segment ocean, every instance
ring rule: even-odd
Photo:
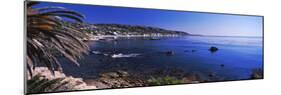
[[[164,70],[174,68],[178,69],[184,72],[197,74],[204,78],[211,74],[217,76],[212,81],[236,80],[250,79],[253,69],[263,69],[263,41],[261,37],[244,37],[202,36],[182,36],[180,37],[160,37],[156,38],[142,37],[121,37],[114,40],[101,40],[88,42],[90,49],[90,54],[79,60],[80,64],[80,68],[64,60],[62,65],[66,74],[76,77],[80,77],[88,79],[93,79],[98,78],[98,74],[102,72],[121,70],[124,70],[131,73],[142,72],[141,74],[146,74],[145,72],[152,72],[158,70]],[[219,48],[216,52],[210,52],[208,48],[213,47]]]

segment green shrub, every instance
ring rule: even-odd
[[[156,78],[152,77],[152,78],[148,80],[149,85],[164,85],[175,84],[179,84],[184,83],[184,81],[176,78],[174,77],[167,76],[165,77],[160,77]]]

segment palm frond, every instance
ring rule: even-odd
[[[44,12],[42,14],[42,11],[38,11],[41,13],[37,15],[42,15],[55,14],[67,14],[76,16],[82,18],[84,18],[84,16],[74,11],[66,10],[58,10],[54,11]]]
[[[39,2],[36,2],[32,1],[27,3],[27,8],[29,8],[35,5],[39,4]]]
[[[65,81],[64,82],[64,78],[48,79],[43,77],[44,76],[37,75],[33,77],[29,80],[27,82],[28,87],[27,88],[28,93],[35,93],[42,92],[55,91],[59,89],[61,87],[67,84],[69,82]]]
[[[50,7],[36,8],[32,8],[32,6],[37,5],[37,2],[30,2],[26,4],[28,8],[27,21],[27,57],[28,61],[27,62],[27,66],[30,73],[36,67],[42,65],[46,66],[54,74],[54,70],[60,70],[62,69],[59,61],[58,60],[59,55],[63,56],[79,66],[79,63],[76,61],[80,58],[85,54],[88,54],[88,47],[81,39],[87,36],[82,32],[78,30],[74,27],[67,25],[65,25],[64,21],[58,18],[66,18],[71,19],[79,23],[83,21],[84,16],[74,11],[68,10],[64,8],[58,7]]]
[[[51,6],[48,6],[44,7],[34,9],[37,10],[41,12],[55,10],[65,10],[67,9],[63,7]]]

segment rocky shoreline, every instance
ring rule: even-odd
[[[152,86],[155,85],[163,85],[172,84],[168,82],[170,81],[165,82],[165,77],[172,79],[171,82],[174,81],[178,80],[183,81],[179,83],[183,83],[198,83],[201,81],[197,81],[200,79],[199,76],[195,75],[186,74],[182,73],[182,71],[174,69],[175,70],[167,70],[169,71],[160,70],[154,73],[150,72],[148,73],[151,73],[147,75],[143,74],[133,74],[122,70],[100,73],[97,79],[87,79],[77,78],[70,76],[68,76],[61,72],[57,71],[55,71],[55,75],[54,75],[45,67],[39,67],[34,70],[34,77],[35,75],[39,75],[45,78],[51,80],[60,78],[64,78],[64,83],[65,81],[69,82],[58,89],[54,90],[57,91],[64,91],[77,90],[96,89],[113,88],[134,87]],[[160,84],[155,84],[155,82],[161,82],[163,77],[164,82]],[[28,73],[27,81],[31,79],[31,77]],[[178,84],[178,83],[174,83],[174,84]],[[184,78],[179,78],[182,77]]]
[[[131,73],[129,73],[129,71],[122,70],[108,71],[101,72],[97,77],[99,78],[93,79],[87,79],[77,78],[70,76],[68,76],[61,72],[57,71],[55,71],[55,75],[52,75],[50,71],[45,67],[39,67],[35,69],[34,74],[36,75],[40,75],[47,79],[51,79],[49,80],[60,78],[65,78],[65,80],[63,80],[69,82],[65,85],[54,91],[64,91],[77,90],[96,89],[115,88],[134,87],[155,86],[160,85],[181,84],[191,84],[204,82],[213,81],[211,80],[207,80],[199,75],[198,74],[186,73],[183,71],[179,69],[174,68],[170,68],[159,70],[147,72]],[[253,71],[253,79],[260,79],[263,75],[261,74],[259,69],[259,71]],[[212,76],[208,75],[209,79],[213,78],[211,77],[216,77],[216,75],[212,75]],[[28,81],[31,78],[29,74],[28,75]]]
[[[201,82],[200,76],[195,74],[192,74],[184,73],[184,71],[177,69],[173,69],[172,68],[165,70],[161,70],[146,72],[139,72],[129,73],[129,71],[120,70],[103,72],[104,73],[100,73],[97,79],[85,79],[85,82],[89,85],[93,85],[97,87],[97,89],[110,88],[114,88],[133,87],[140,87],[147,86],[164,85],[173,84],[192,83],[197,83]]]
[[[87,85],[86,82],[84,82],[82,78],[77,78],[70,76],[65,75],[63,72],[57,71],[54,72],[54,76],[51,72],[47,67],[39,67],[35,68],[33,72],[33,76],[39,76],[43,79],[52,80],[56,79],[63,78],[63,80],[56,84],[64,83],[64,82],[67,84],[62,85],[58,88],[54,90],[49,91],[45,91],[48,92],[63,91],[80,90],[93,89],[97,89],[97,87],[93,85]],[[32,77],[31,76],[28,72],[27,74],[27,80],[31,80]]]

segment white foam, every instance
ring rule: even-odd
[[[103,54],[99,51],[92,51],[93,54]]]
[[[124,54],[120,53],[118,54],[114,54],[110,57],[115,58],[121,58],[128,57],[126,58],[131,57],[136,57],[140,55],[141,54],[134,54],[136,53],[128,54]]]

